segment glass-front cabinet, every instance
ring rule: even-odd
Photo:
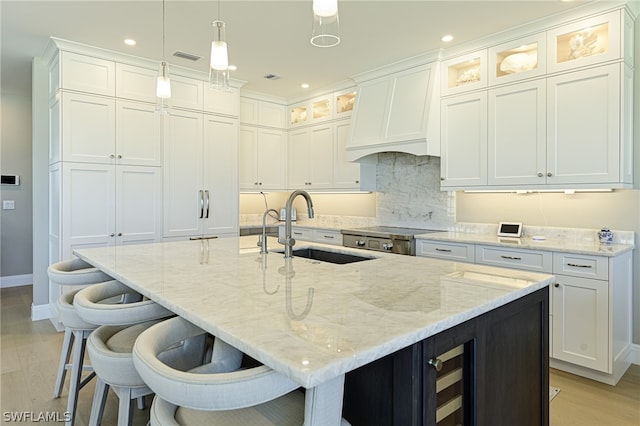
[[[487,50],[481,50],[479,51],[470,53],[453,58],[442,62],[442,83],[441,94],[444,96],[470,90],[487,87]]]
[[[612,12],[566,25],[547,32],[548,55],[548,72],[554,72],[599,63],[610,60],[619,59],[621,54],[621,10]]]
[[[334,110],[335,118],[339,118],[351,116],[354,106],[356,97],[356,93],[355,89],[350,89],[344,92],[336,92],[334,95],[335,112]]]
[[[295,127],[315,124],[334,119],[345,118],[350,116],[354,105],[356,93],[354,87],[343,91],[329,93],[325,95],[289,106],[290,118],[290,127]]]
[[[546,71],[546,40],[545,33],[540,34],[516,40],[489,48],[488,52],[489,74],[489,86],[543,75]]]

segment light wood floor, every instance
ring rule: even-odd
[[[58,333],[48,320],[34,322],[30,321],[30,308],[32,301],[31,285],[0,290],[1,335],[0,344],[0,364],[1,368],[0,391],[0,424],[5,423],[4,412],[57,412],[62,414],[66,409],[66,385],[61,398],[54,400],[52,396],[62,340],[62,333]],[[550,425],[555,426],[640,426],[640,366],[632,365],[618,385],[614,387],[553,369],[550,374],[550,384],[562,389],[550,404]],[[76,425],[87,425],[92,400],[93,382],[81,390]],[[117,398],[111,393],[106,407],[104,425],[115,425],[117,414]],[[134,410],[134,425],[145,425],[148,420],[148,410]]]

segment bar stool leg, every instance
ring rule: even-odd
[[[68,399],[67,412],[70,413],[70,419],[69,426],[73,426],[75,421],[78,397],[79,390],[82,386],[81,381],[83,369],[86,341],[89,332],[82,330],[77,330],[73,332],[74,336],[74,346],[73,363],[71,369],[71,374],[69,386],[69,394]]]
[[[119,399],[118,426],[132,426],[133,408],[132,399],[134,398],[132,394],[132,388],[120,388],[118,393]]]
[[[65,328],[63,343],[60,357],[59,366],[56,379],[54,393],[54,398],[59,398],[61,395],[64,382],[66,375],[67,367],[71,354],[74,338],[72,330],[69,328]]]
[[[89,426],[97,426],[101,424],[105,406],[108,394],[109,386],[98,377],[96,383],[90,416],[89,422]]]

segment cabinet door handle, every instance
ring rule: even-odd
[[[592,268],[592,265],[584,265],[572,263],[567,263],[568,266],[582,268]]]
[[[543,173],[541,173],[541,172],[536,175],[539,177],[543,177],[544,176]]]
[[[123,157],[121,154],[117,156],[118,159],[122,159]]]
[[[115,235],[115,233],[110,233],[109,235],[110,237],[114,237]]]
[[[432,366],[437,372],[440,372],[442,369],[443,363],[440,359],[436,358],[432,358],[428,360],[428,364]]]
[[[554,175],[550,172],[548,172],[547,175],[547,177],[551,177]]]
[[[501,255],[501,258],[509,260],[522,260],[522,258],[520,257],[509,256]]]
[[[199,218],[201,218],[201,220],[204,216],[204,202],[203,191],[201,190],[199,190],[200,206],[200,213]]]
[[[451,249],[447,249],[435,248],[435,251],[442,252],[450,253],[452,251]]]
[[[206,196],[206,213],[205,218],[209,218],[210,206],[210,197],[209,190],[205,190],[204,192]]]
[[[559,283],[555,283],[554,286],[555,288],[559,288],[560,284]]]

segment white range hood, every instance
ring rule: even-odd
[[[431,58],[421,57],[395,65],[393,69],[387,68],[352,77],[358,85],[355,105],[353,114],[350,139],[347,144],[347,160],[358,161],[364,157],[382,152],[401,152],[417,155],[440,156],[439,91],[439,62],[433,54]]]

